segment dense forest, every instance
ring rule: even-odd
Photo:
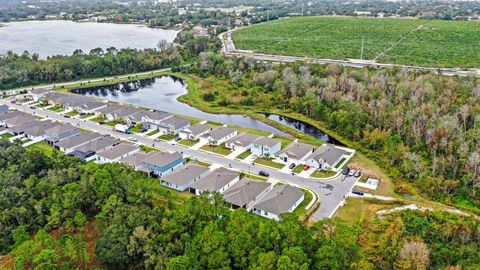
[[[436,212],[403,212],[380,218],[370,217],[361,224],[350,226],[336,219],[317,222],[310,226],[302,224],[294,214],[284,214],[279,223],[241,210],[230,211],[218,194],[190,197],[162,187],[159,182],[120,164],[97,165],[66,156],[58,151],[48,155],[37,149],[27,149],[2,139],[0,143],[0,237],[0,267],[20,269],[200,269],[387,269],[441,269],[448,266],[459,266],[451,269],[474,269],[479,266],[480,223],[474,219]]]
[[[399,69],[352,69],[332,65],[280,64],[262,63],[249,59],[230,59],[211,53],[203,53],[197,64],[183,70],[208,78],[211,86],[205,85],[200,89],[205,101],[216,107],[228,107],[240,110],[266,112],[266,108],[276,109],[285,112],[297,112],[322,122],[330,129],[351,141],[351,146],[367,154],[388,170],[393,179],[397,180],[397,193],[416,194],[400,180],[406,180],[414,184],[425,194],[436,200],[472,208],[480,206],[480,151],[480,80],[476,78],[447,77],[432,73],[409,72]]]

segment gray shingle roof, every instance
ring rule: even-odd
[[[105,158],[110,160],[118,158],[124,155],[132,152],[139,148],[138,147],[134,145],[126,143],[121,143],[119,144],[114,146],[110,149],[98,152],[97,155]]]
[[[5,123],[10,126],[14,126],[21,125],[21,124],[35,120],[36,120],[36,117],[33,116],[28,114],[21,114],[4,120]]]
[[[42,125],[42,121],[36,120],[32,120],[18,125],[11,128],[10,129],[12,132],[17,133],[22,133],[31,128]]]
[[[284,154],[291,158],[297,159],[301,159],[303,158],[315,149],[315,146],[314,146],[300,142],[292,142],[279,153],[280,155]]]
[[[197,136],[211,129],[211,127],[207,125],[198,123],[198,124],[193,125],[187,128],[187,132],[188,130],[192,135]]]
[[[182,158],[181,154],[177,152],[173,153],[165,152],[155,152],[144,159],[144,162],[147,163],[162,167],[178,159]]]
[[[221,126],[209,132],[210,136],[216,141],[220,140],[231,134],[235,132],[236,130],[232,128],[223,126]]]
[[[264,137],[263,137],[253,142],[256,144],[270,147],[270,148],[278,144],[281,144],[281,141],[276,139]]]
[[[100,108],[97,110],[96,111],[103,114],[106,114],[114,112],[122,108],[124,106],[117,104],[108,104],[104,107]]]
[[[91,151],[95,152],[115,145],[119,143],[121,141],[108,136],[102,136],[102,137],[92,140],[87,143],[80,146],[74,149],[76,151],[86,152]]]
[[[260,181],[247,178],[243,178],[228,189],[224,192],[223,196],[226,201],[232,204],[237,206],[242,207],[253,201],[256,197],[269,188],[272,185],[269,183],[264,181]]]
[[[123,158],[120,161],[129,165],[133,167],[137,167],[142,166],[143,162],[144,159],[149,156],[149,154],[142,152],[138,152],[134,154]]]
[[[344,153],[345,155],[346,151],[342,149],[330,145],[324,144],[308,157],[308,159],[313,159],[317,161],[322,160],[331,166],[336,165],[332,163],[335,163]]]
[[[72,130],[76,130],[79,128],[72,126],[74,125],[62,123],[51,128],[46,130],[45,133],[49,136],[57,136],[57,135],[72,131]]]
[[[238,135],[227,141],[228,144],[234,144],[241,147],[246,147],[253,143],[255,141],[263,137],[253,134],[247,133],[243,133],[239,135]]]
[[[103,136],[102,135],[98,133],[81,133],[74,135],[61,140],[58,142],[54,145],[62,148],[71,148],[85,143],[99,138]]]
[[[256,203],[253,206],[254,208],[278,215],[287,212],[304,194],[300,189],[287,184],[287,185],[276,186],[264,196]]]
[[[188,122],[189,120],[179,116],[173,115],[170,117],[166,118],[166,119],[161,121],[162,124],[167,125],[175,125],[179,123],[181,123]]]
[[[166,176],[165,176],[161,178],[173,184],[174,184],[182,186],[191,182],[196,178],[200,176],[206,172],[209,171],[209,168],[197,164],[189,163],[187,164],[182,166]]]
[[[53,122],[49,120],[45,120],[47,121],[42,121],[42,124],[38,126],[28,129],[25,132],[25,134],[36,137],[45,135],[46,130],[50,129],[56,126],[57,126],[61,124],[57,122]]]
[[[239,176],[239,173],[229,170],[225,168],[218,168],[208,175],[202,179],[193,184],[191,187],[203,191],[214,192],[218,192],[222,188]]]
[[[26,115],[25,113],[18,111],[12,111],[8,112],[4,114],[0,115],[0,121],[3,121],[8,119],[13,118],[20,115]]]
[[[144,116],[149,118],[150,119],[155,121],[159,121],[164,119],[170,116],[171,116],[171,114],[166,112],[160,111],[146,111],[144,115]]]

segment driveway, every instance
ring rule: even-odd
[[[137,139],[137,143],[149,146],[153,146],[171,152],[181,152],[186,156],[205,161],[214,164],[220,165],[227,168],[231,165],[232,168],[246,173],[257,174],[261,171],[269,172],[271,179],[288,183],[292,185],[309,189],[316,193],[320,202],[320,207],[313,213],[312,217],[317,220],[325,218],[331,217],[347,195],[349,194],[357,179],[353,177],[345,177],[342,175],[325,181],[308,179],[280,171],[276,169],[251,164],[246,162],[228,158],[211,153],[190,148],[177,144],[162,141],[156,142],[152,139],[136,134],[126,134],[112,130],[110,126],[103,126],[91,121],[80,119],[66,118],[52,111],[37,109],[32,109],[27,106],[12,104],[7,100],[0,98],[0,104],[4,104],[21,111],[42,116],[46,118],[68,123],[83,129],[89,130],[103,134],[107,134],[127,141],[129,137],[133,137]]]

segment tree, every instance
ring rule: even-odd
[[[428,268],[429,262],[429,250],[427,246],[421,241],[408,241],[410,242],[405,242],[399,253],[398,257],[395,263],[395,269],[407,269],[424,270]]]

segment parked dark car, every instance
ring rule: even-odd
[[[87,114],[83,112],[78,115],[83,116]]]
[[[269,177],[269,173],[268,173],[264,171],[259,171],[259,174],[260,176]]]
[[[347,167],[343,170],[342,174],[344,175],[348,175],[350,170],[350,169],[351,168]]]
[[[296,166],[296,164],[295,163],[291,163],[289,166],[290,171],[291,170],[295,168]]]
[[[70,115],[64,115],[65,118],[70,118]]]
[[[34,106],[30,106],[30,109],[36,109],[36,107]]]
[[[364,192],[360,190],[352,190],[352,193],[358,195],[363,196],[364,194]]]
[[[355,172],[354,177],[360,177],[361,175],[361,171],[359,170]]]
[[[99,125],[104,125],[106,123],[102,121],[103,122],[99,122]]]

